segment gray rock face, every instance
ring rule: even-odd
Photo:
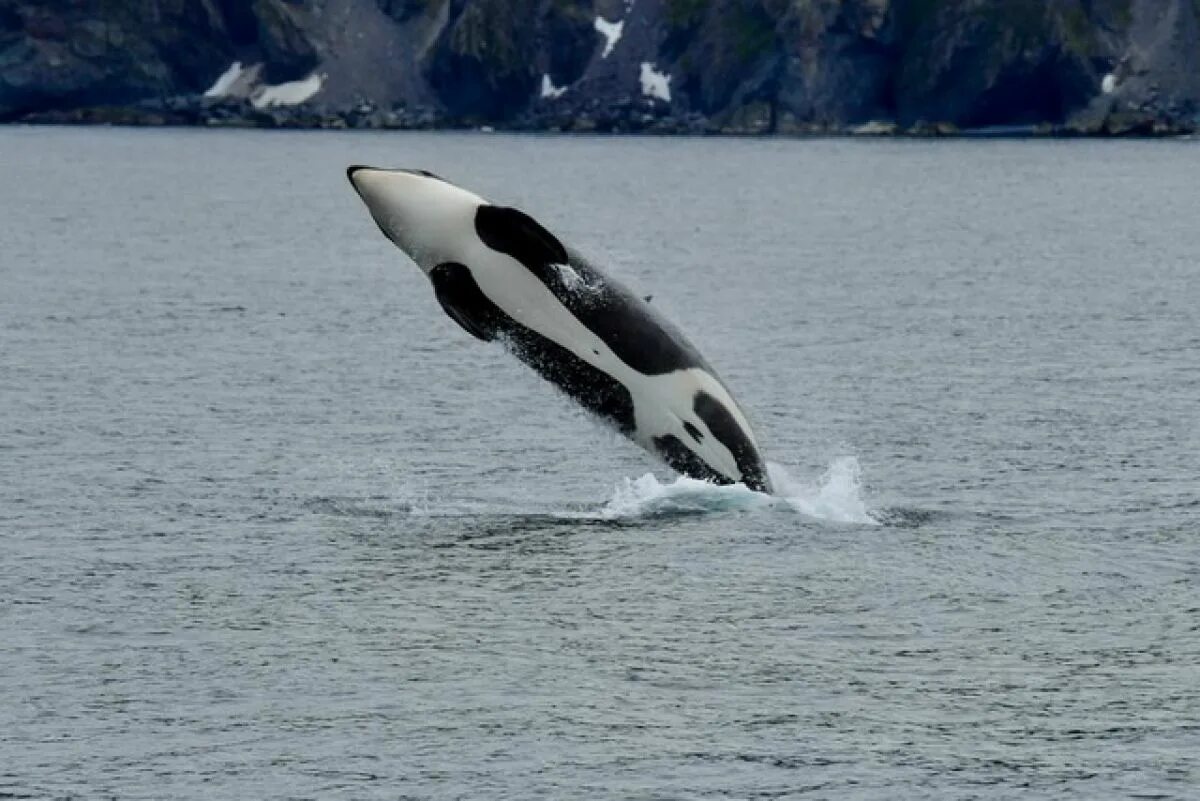
[[[1043,0],[1012,0],[1008,2],[945,4],[927,17],[904,19],[906,45],[897,83],[896,104],[900,123],[909,124],[919,119],[951,122],[964,127],[1061,122],[1071,110],[1084,105],[1098,93],[1103,72],[1095,63],[1113,60],[1099,42],[1099,27],[1084,21],[1084,11],[1075,1],[1048,4]]]
[[[434,43],[424,72],[439,101],[450,115],[467,119],[498,120],[526,106],[539,89],[542,74],[566,86],[576,81],[581,75],[594,40],[592,20],[581,5],[548,0],[450,0],[450,14]]]
[[[250,124],[478,125],[595,130],[774,132],[910,130],[935,134],[988,126],[1025,126],[1080,133],[1151,133],[1195,129],[1200,108],[1200,3],[1189,0],[268,0],[0,0],[0,119],[112,117],[106,106],[146,110],[146,121],[210,122],[212,102],[167,100],[200,96],[235,61],[254,66],[254,79],[266,86],[307,79],[320,89],[299,108],[246,106]],[[237,118],[238,101],[222,105],[218,120]]]
[[[1079,133],[1150,134],[1171,131],[1181,123],[1195,126],[1200,117],[1200,51],[1195,44],[1200,38],[1200,4],[1189,0],[1135,0],[1127,5],[1127,13],[1122,17],[1126,33],[1114,50],[1114,65],[1110,72],[1108,92],[1103,92],[1086,107],[1073,114],[1069,124]]]
[[[282,0],[256,0],[247,6],[234,0],[130,0],[123,2],[77,2],[73,0],[0,0],[0,120],[32,112],[78,107],[128,104],[142,99],[202,92],[237,56],[252,56],[266,65],[268,75],[282,81],[311,70],[320,59],[308,32],[311,23],[308,13]]]

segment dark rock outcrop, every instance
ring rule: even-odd
[[[310,71],[320,59],[308,32],[310,21],[305,11],[283,0],[257,0],[247,5],[234,0],[57,0],[0,0],[0,120],[31,113],[84,107],[129,104],[148,98],[203,92],[232,61],[240,57],[263,62],[268,78],[286,81]]]
[[[1079,0],[1052,3],[1045,0],[1008,0],[1004,4],[975,2],[923,4],[931,8],[922,14],[910,9],[899,21],[904,32],[905,50],[897,76],[896,95],[897,116],[902,125],[922,120],[944,120],[966,127],[1063,122],[1072,110],[1084,106],[1098,92],[1106,68],[1101,65],[1112,58],[1100,42],[1102,26],[1089,24]]]
[[[1195,130],[1200,113],[1200,3],[1188,0],[200,0],[0,0],[0,120],[391,127],[482,125],[564,130],[766,133],[836,132],[941,134],[992,128],[1072,134],[1159,134]]]
[[[592,19],[582,5],[549,0],[451,0],[450,22],[443,28],[433,47],[426,74],[439,101],[450,115],[466,119],[499,120],[526,106],[538,90],[542,74],[557,84],[567,86],[580,78],[595,40]]]

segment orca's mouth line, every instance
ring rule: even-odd
[[[396,172],[434,179],[446,183],[451,183],[444,178],[430,171],[422,169],[408,168],[376,168],[357,164],[348,166],[346,170],[346,174],[351,183],[354,184],[354,175],[357,171],[364,170],[371,170],[379,172]]]

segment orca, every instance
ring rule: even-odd
[[[354,165],[346,174],[384,236],[409,256],[430,279],[436,299],[447,315],[472,336],[484,341],[497,341],[572,399],[681,474],[718,484],[742,483],[759,492],[772,491],[764,460],[747,418],[710,365],[676,327],[640,296],[605,274],[522,211],[497,205],[425,170],[383,169]]]

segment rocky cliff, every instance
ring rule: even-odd
[[[307,0],[0,0],[0,120],[174,122],[210,124],[416,126],[494,125],[537,129],[764,132],[893,131],[941,132],[1000,127],[1093,133],[1156,133],[1194,130],[1200,117],[1200,0]]]

